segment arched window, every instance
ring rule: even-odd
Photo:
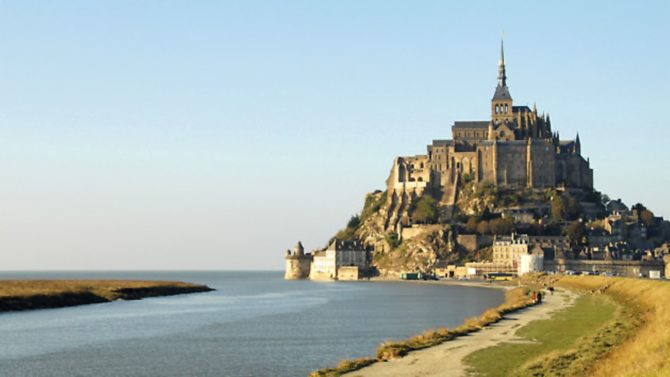
[[[508,106],[509,105],[505,104],[505,111],[506,115],[508,112]]]
[[[421,182],[423,182],[423,178],[422,177],[418,177],[418,181]]]

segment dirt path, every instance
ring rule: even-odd
[[[462,362],[465,356],[475,351],[505,342],[525,341],[514,335],[517,329],[535,320],[549,318],[552,313],[565,308],[573,304],[576,294],[563,290],[557,290],[554,295],[547,295],[543,304],[522,310],[507,316],[502,320],[478,332],[449,341],[437,346],[411,353],[403,358],[376,363],[366,368],[343,375],[350,377],[378,377],[387,376],[399,377],[403,376],[422,377],[426,376],[457,377],[466,376],[466,367]]]

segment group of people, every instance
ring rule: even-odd
[[[534,304],[538,304],[542,302],[542,292],[538,291],[533,291],[531,295],[531,298]]]

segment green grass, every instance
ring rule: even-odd
[[[506,343],[478,351],[466,357],[465,361],[471,368],[475,375],[492,377],[505,376],[558,376],[579,375],[575,368],[585,367],[587,362],[597,359],[617,339],[616,326],[605,324],[621,314],[621,307],[607,296],[586,294],[577,299],[575,305],[555,314],[551,319],[534,321],[517,331],[517,335],[533,343]]]

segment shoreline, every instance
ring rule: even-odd
[[[447,279],[439,280],[405,280],[398,278],[373,278],[364,281],[377,282],[397,282],[417,284],[431,284],[438,285],[461,286],[471,287],[490,288],[508,290],[518,287],[519,286],[500,283],[492,283],[482,280],[451,280]]]
[[[171,296],[175,295],[213,291],[213,289],[205,285],[173,281],[108,280],[0,280],[0,314],[4,313],[31,310],[50,309],[110,302],[121,300],[138,300],[151,297]]]
[[[543,305],[537,305],[530,300],[530,287],[526,285],[516,286],[468,281],[450,281],[385,279],[371,279],[368,281],[385,282],[411,282],[421,284],[463,286],[503,289],[505,293],[505,299],[500,305],[486,309],[476,317],[466,318],[462,324],[454,329],[440,328],[432,330],[426,330],[420,334],[405,340],[384,342],[378,347],[374,358],[366,357],[350,360],[343,360],[334,367],[316,370],[310,373],[309,377],[336,377],[340,376],[361,377],[369,370],[383,368],[391,362],[397,360],[404,360],[420,352],[426,352],[438,347],[452,344],[456,339],[469,338],[473,334],[479,333],[514,314],[523,311],[530,310]],[[389,368],[389,374],[382,374],[379,376],[400,376],[394,368]],[[407,376],[422,375],[410,370]],[[437,370],[441,370],[438,366]]]
[[[593,377],[627,377],[633,375],[670,375],[667,346],[670,341],[670,286],[667,281],[595,276],[557,276],[540,274],[523,280],[525,289],[543,290],[547,286],[555,287],[554,295],[544,295],[543,303],[516,310],[498,311],[505,314],[498,320],[486,320],[492,309],[481,314],[479,321],[485,323],[477,330],[466,332],[458,331],[463,327],[472,327],[472,318],[459,328],[431,330],[403,342],[390,345],[396,347],[414,343],[419,339],[452,334],[416,347],[406,347],[386,358],[384,343],[378,349],[376,357],[342,361],[335,367],[314,371],[310,376],[326,377],[441,376],[467,376],[472,370],[470,355],[477,352],[479,368],[489,368],[493,376],[499,370],[497,358],[514,351],[518,347],[527,347],[535,342],[545,347],[541,353],[518,357],[520,363],[515,365],[527,371],[587,371]],[[555,315],[560,310],[574,316],[587,315],[586,320],[595,321],[607,310],[615,316],[587,329],[582,335],[569,331],[561,333],[560,326],[566,326],[564,317]],[[617,309],[603,309],[584,311],[588,306],[588,300],[599,300],[602,305],[618,305]],[[557,336],[542,340],[528,335],[546,330]],[[516,333],[521,328],[526,329],[526,333]],[[508,290],[506,295],[518,290]]]
[[[427,348],[414,351],[401,358],[396,358],[383,362],[376,362],[357,370],[342,374],[340,376],[355,377],[412,376],[417,375],[429,377],[434,376],[456,377],[465,376],[467,372],[466,367],[463,361],[466,356],[476,351],[506,342],[520,341],[520,338],[515,335],[515,331],[533,321],[550,318],[553,314],[574,304],[578,294],[565,289],[560,289],[552,296],[547,296],[542,304],[522,308],[507,314],[501,319],[465,336],[461,336]]]

